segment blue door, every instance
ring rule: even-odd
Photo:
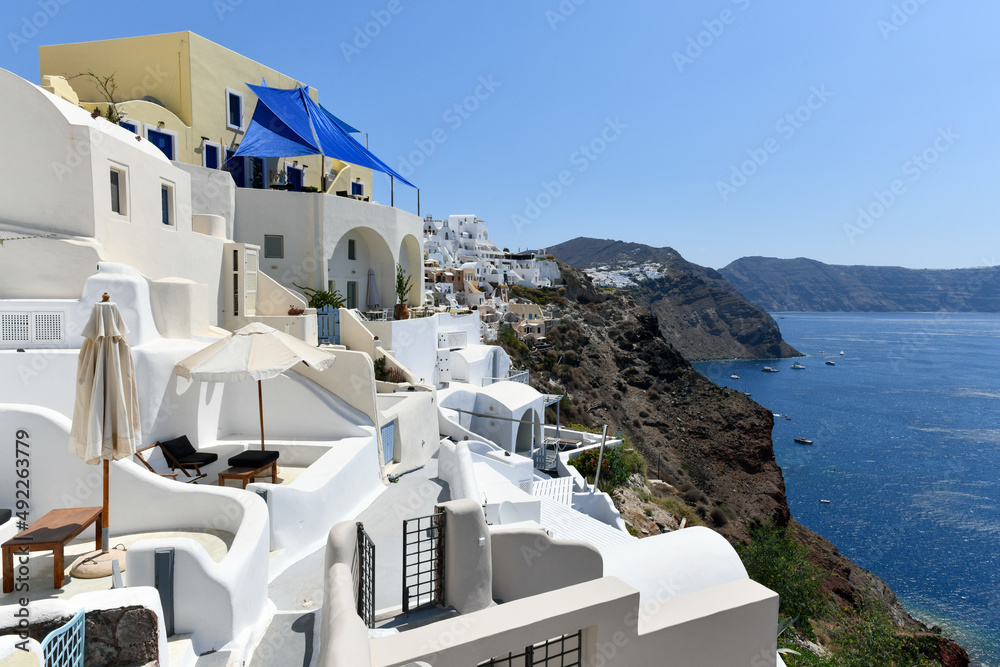
[[[170,134],[150,129],[147,129],[147,139],[164,153],[168,159],[174,160],[174,136]]]
[[[394,458],[394,422],[390,422],[383,425],[381,431],[383,454],[383,460],[385,465],[392,463]]]
[[[303,185],[303,170],[298,168],[290,167],[287,170],[287,181],[292,190],[301,192]]]

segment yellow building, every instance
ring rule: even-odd
[[[122,119],[120,124],[161,149],[171,160],[223,170],[243,138],[258,100],[246,83],[258,84],[265,79],[269,87],[294,88],[304,84],[189,31],[156,35],[39,47],[39,64],[42,87],[86,108],[107,115],[109,92]],[[322,189],[331,194],[341,192],[370,198],[372,190],[372,169],[314,155],[289,158],[234,158],[228,165],[238,186],[262,189],[291,185]],[[102,90],[92,76],[78,76],[88,71],[102,79],[111,76],[115,90]],[[318,103],[318,90],[310,88],[310,96]]]

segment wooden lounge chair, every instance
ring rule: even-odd
[[[178,472],[163,472],[155,469],[143,454],[143,452],[158,447],[158,442],[136,450],[135,455],[136,459],[151,472],[160,476],[168,478],[185,483],[197,483],[197,480],[206,477],[204,473],[198,476],[193,475],[182,468],[181,471],[184,475],[184,479],[178,479]]]
[[[201,471],[201,466],[206,466],[218,460],[218,455],[214,453],[198,452],[191,444],[186,434],[173,439],[156,443],[161,449],[172,470],[180,470],[189,476],[188,470],[193,469],[198,479],[203,478],[207,475]]]

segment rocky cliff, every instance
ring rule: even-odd
[[[614,285],[633,291],[638,305],[649,308],[656,317],[663,338],[687,359],[776,358],[799,356],[798,352],[782,340],[780,330],[770,315],[749,302],[716,271],[687,261],[671,248],[655,248],[640,244],[580,237],[548,249],[555,257],[573,266],[585,269],[600,286]]]
[[[929,637],[934,646],[924,652],[946,665],[968,665],[961,647],[930,632],[908,615],[886,584],[839,553],[829,542],[793,521],[786,499],[782,471],[776,463],[771,438],[773,414],[741,393],[719,387],[701,375],[664,339],[655,317],[629,291],[601,289],[582,272],[560,263],[566,286],[558,290],[521,292],[545,303],[545,309],[560,322],[547,335],[545,347],[528,347],[511,336],[500,336],[516,365],[531,370],[531,384],[541,392],[566,395],[561,405],[562,422],[592,427],[608,424],[611,432],[620,429],[647,462],[648,482],[637,474],[631,484],[613,493],[620,511],[638,537],[677,529],[682,521],[710,526],[737,544],[747,541],[751,527],[771,517],[779,526],[787,526],[809,550],[811,559],[825,574],[824,591],[848,619],[861,607],[863,599],[880,599],[907,637]],[[554,409],[546,417],[554,423]]]
[[[950,270],[912,269],[889,267],[830,265],[806,258],[788,259],[746,257],[735,261],[718,272],[751,302],[770,312],[1000,312],[1000,271],[995,267]]]

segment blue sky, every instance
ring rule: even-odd
[[[420,187],[422,214],[474,213],[490,223],[492,237],[511,249],[545,247],[580,235],[672,246],[689,260],[718,268],[742,256],[809,257],[832,263],[948,268],[999,264],[997,205],[1000,146],[1000,43],[995,37],[1000,5],[979,0],[842,0],[836,3],[748,0],[611,3],[589,0],[480,2],[389,0],[268,4],[259,0],[179,0],[166,4],[133,3],[126,11],[79,0],[7,0],[0,11],[0,66],[38,83],[37,46],[188,29],[318,88],[324,106],[369,134],[370,149]],[[415,192],[397,187],[396,204],[416,212]],[[376,183],[376,199],[388,202],[388,179]]]

